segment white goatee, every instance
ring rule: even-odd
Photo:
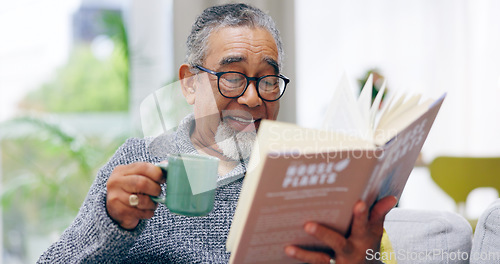
[[[218,146],[222,151],[224,156],[232,160],[249,159],[252,149],[254,143],[256,138],[256,131],[251,131],[247,132],[237,131],[232,128],[225,122],[221,122],[219,125],[215,136],[215,140]]]

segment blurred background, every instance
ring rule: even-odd
[[[184,61],[185,41],[195,17],[206,7],[229,1],[201,0],[43,0],[0,0],[0,139],[1,263],[32,263],[55,240],[74,218],[98,170],[128,137],[142,137],[140,105],[152,93],[176,81],[178,66]],[[282,34],[286,52],[284,73],[293,80],[282,100],[279,119],[309,127],[318,127],[335,89],[344,73],[357,93],[368,72],[374,72],[387,80],[388,95],[404,91],[437,97],[446,92],[447,97],[422,151],[422,159],[411,175],[399,206],[407,208],[458,211],[460,206],[433,181],[426,165],[440,155],[483,157],[500,156],[500,103],[500,15],[500,2],[492,0],[417,0],[403,1],[381,0],[272,0],[245,1],[263,9],[274,18]],[[493,188],[482,188],[471,193],[461,213],[468,218],[477,218],[487,205],[499,196]],[[179,117],[173,113],[180,109],[189,111],[178,92],[172,89],[169,103],[174,125]]]

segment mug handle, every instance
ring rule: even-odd
[[[165,204],[166,202],[166,195],[164,196],[150,196],[151,200],[152,200],[157,203],[160,203]],[[168,163],[158,163],[154,165],[158,167],[162,170],[162,171],[166,178],[167,178],[167,173]]]

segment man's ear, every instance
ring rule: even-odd
[[[182,64],[179,69],[179,79],[181,84],[182,92],[188,104],[193,105],[195,101],[195,74],[190,71],[191,67],[187,64]]]

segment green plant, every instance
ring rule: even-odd
[[[28,94],[19,104],[22,109],[57,113],[78,112],[127,111],[129,104],[129,55],[127,37],[123,22],[119,12],[105,11],[97,23],[103,24],[103,34],[107,35],[113,44],[113,49],[110,55],[104,58],[99,58],[93,53],[91,43],[87,42],[79,42],[74,45],[66,65],[58,69],[53,78]]]
[[[22,137],[5,135],[2,144],[3,188],[0,197],[4,213],[15,207],[26,217],[26,221],[35,221],[28,224],[40,232],[62,231],[76,214],[94,178],[98,168],[104,164],[118,146],[122,143],[126,135],[107,143],[103,140],[86,138],[66,132],[59,126],[39,118],[23,117],[2,124],[2,131],[26,131]]]
[[[54,234],[59,235],[75,217],[94,179],[98,169],[102,166],[129,135],[129,130],[115,137],[90,136],[71,132],[60,125],[45,118],[29,117],[21,117],[0,124],[0,160],[1,178],[0,201],[2,208],[3,242],[3,251],[16,258],[28,263],[28,244],[33,242],[32,238],[48,238]],[[106,35],[112,40],[114,48],[109,57],[97,58],[92,51],[91,44],[87,42],[77,43],[73,46],[67,62],[55,72],[53,78],[42,84],[23,98],[19,104],[20,109],[48,113],[103,112],[129,111],[129,57],[126,31],[119,11],[104,11],[101,17],[92,22],[101,24],[102,34]]]

